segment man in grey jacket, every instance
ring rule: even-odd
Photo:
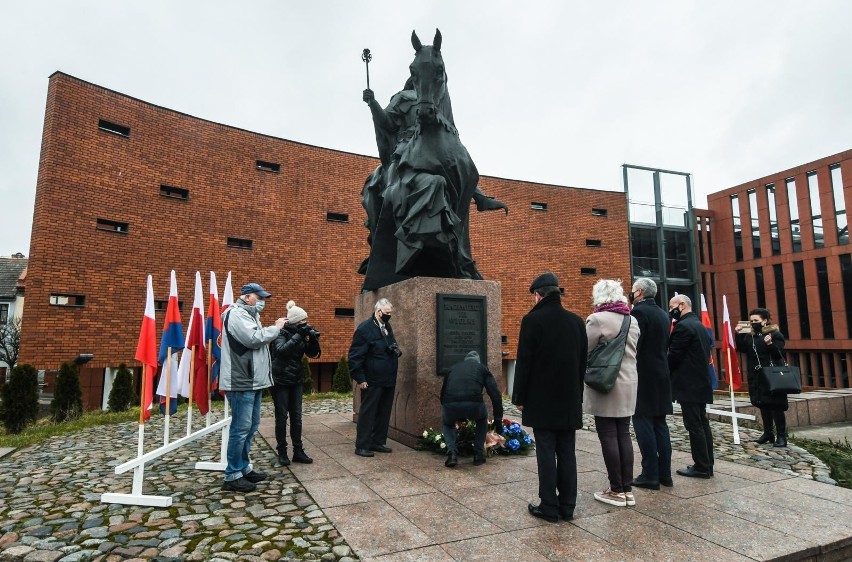
[[[256,488],[256,483],[266,479],[266,474],[254,470],[249,458],[252,439],[259,426],[262,390],[272,386],[271,371],[271,360],[268,344],[276,338],[287,321],[283,318],[277,319],[273,326],[263,327],[259,316],[265,305],[265,299],[272,296],[256,283],[250,283],[242,286],[240,298],[222,314],[223,326],[221,345],[220,389],[224,390],[232,408],[223,491],[251,492]]]

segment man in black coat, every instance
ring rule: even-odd
[[[690,477],[709,478],[713,476],[713,438],[706,412],[706,404],[712,404],[713,400],[711,383],[707,373],[707,366],[710,358],[712,342],[706,328],[692,311],[690,298],[678,294],[669,301],[669,313],[671,318],[677,322],[671,334],[668,355],[668,361],[672,379],[673,396],[681,405],[684,426],[689,436],[691,452],[694,463],[686,468],[676,470],[679,475]]]
[[[374,452],[387,453],[393,452],[386,444],[389,423],[393,405],[398,365],[398,357],[402,354],[394,337],[392,328],[389,323],[393,307],[388,299],[382,298],[376,302],[373,315],[359,325],[354,333],[348,356],[350,373],[361,393],[361,400],[357,425],[355,454],[365,457],[374,457]]]
[[[441,391],[443,436],[447,447],[447,459],[445,464],[448,468],[458,465],[455,422],[460,419],[473,419],[476,423],[473,457],[473,465],[480,465],[486,462],[484,447],[488,424],[488,413],[482,395],[483,389],[487,390],[492,402],[494,419],[501,419],[503,414],[502,395],[492,374],[487,367],[480,362],[479,354],[475,351],[470,351],[464,360],[455,364],[445,376]]]
[[[652,279],[640,278],[633,283],[629,297],[634,305],[630,314],[636,318],[641,330],[637,346],[637,360],[638,382],[636,407],[632,420],[641,455],[642,473],[631,482],[632,486],[658,490],[660,485],[672,486],[671,463],[672,450],[669,430],[665,416],[673,413],[670,375],[667,356],[671,323],[668,314],[656,304],[657,285]]]
[[[530,288],[536,304],[521,322],[514,380],[512,401],[522,412],[522,423],[534,429],[539,482],[540,505],[528,504],[528,510],[532,515],[555,523],[560,515],[565,519],[571,519],[576,505],[577,487],[577,475],[575,449],[575,432],[582,427],[583,382],[586,366],[588,346],[585,324],[580,317],[562,307],[557,275],[549,272],[536,277]]]

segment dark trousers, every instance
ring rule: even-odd
[[[573,515],[577,496],[577,472],[575,448],[575,430],[552,430],[540,428],[534,428],[539,485],[540,508],[542,512],[548,515]]]
[[[632,419],[637,442],[640,450],[642,471],[640,476],[644,479],[655,482],[662,480],[671,480],[671,464],[672,450],[670,434],[665,415],[657,416],[634,415]]]
[[[361,390],[361,400],[357,424],[356,443],[356,449],[368,449],[372,447],[385,445],[387,439],[388,429],[395,393],[395,387],[378,387],[371,386]]]
[[[474,454],[483,454],[486,435],[488,428],[487,419],[488,413],[484,402],[455,402],[442,405],[442,416],[443,434],[447,449],[447,453],[458,453],[456,442],[457,433],[455,422],[460,419],[471,419],[476,421],[476,427],[474,445]]]
[[[287,423],[289,414],[290,426],[290,435],[294,449],[303,449],[302,438],[302,414],[303,386],[299,384],[292,386],[287,386],[275,384],[270,390],[274,402],[275,422],[275,433],[277,444],[277,451],[279,455],[287,455]]]
[[[713,445],[713,438],[706,412],[706,404],[700,403],[681,402],[681,406],[684,426],[688,433],[692,457],[694,462],[694,470],[704,472],[711,472],[714,464]]]
[[[761,415],[765,433],[774,435],[773,426],[774,426],[778,436],[786,437],[786,423],[785,412],[782,410],[776,410],[765,408],[760,408]]]
[[[633,478],[633,465],[634,459],[632,443],[629,432],[630,417],[615,418],[595,416],[596,429],[599,439],[611,489],[616,492],[624,492],[631,491],[631,482]]]

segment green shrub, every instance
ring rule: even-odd
[[[302,356],[303,374],[303,394],[311,394],[313,391],[313,379],[309,365],[307,357]]]
[[[120,363],[108,400],[108,409],[113,412],[122,412],[128,410],[137,400],[135,391],[133,387],[133,376],[131,372],[124,363]]]
[[[50,407],[52,420],[59,423],[78,419],[83,414],[82,398],[82,394],[79,377],[79,366],[67,362],[62,364],[56,382],[56,387],[54,393],[54,397]]]
[[[348,366],[348,361],[345,356],[340,358],[333,377],[332,391],[344,394],[352,392],[352,382],[350,372]]]
[[[0,407],[0,418],[5,426],[8,433],[15,434],[20,433],[29,424],[36,420],[39,406],[38,401],[39,390],[36,370],[32,365],[24,364],[15,367],[11,370],[9,383],[4,385],[0,391],[1,400]]]

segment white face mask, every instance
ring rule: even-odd
[[[256,302],[255,307],[257,312],[260,313],[265,307],[265,300],[258,299]]]

